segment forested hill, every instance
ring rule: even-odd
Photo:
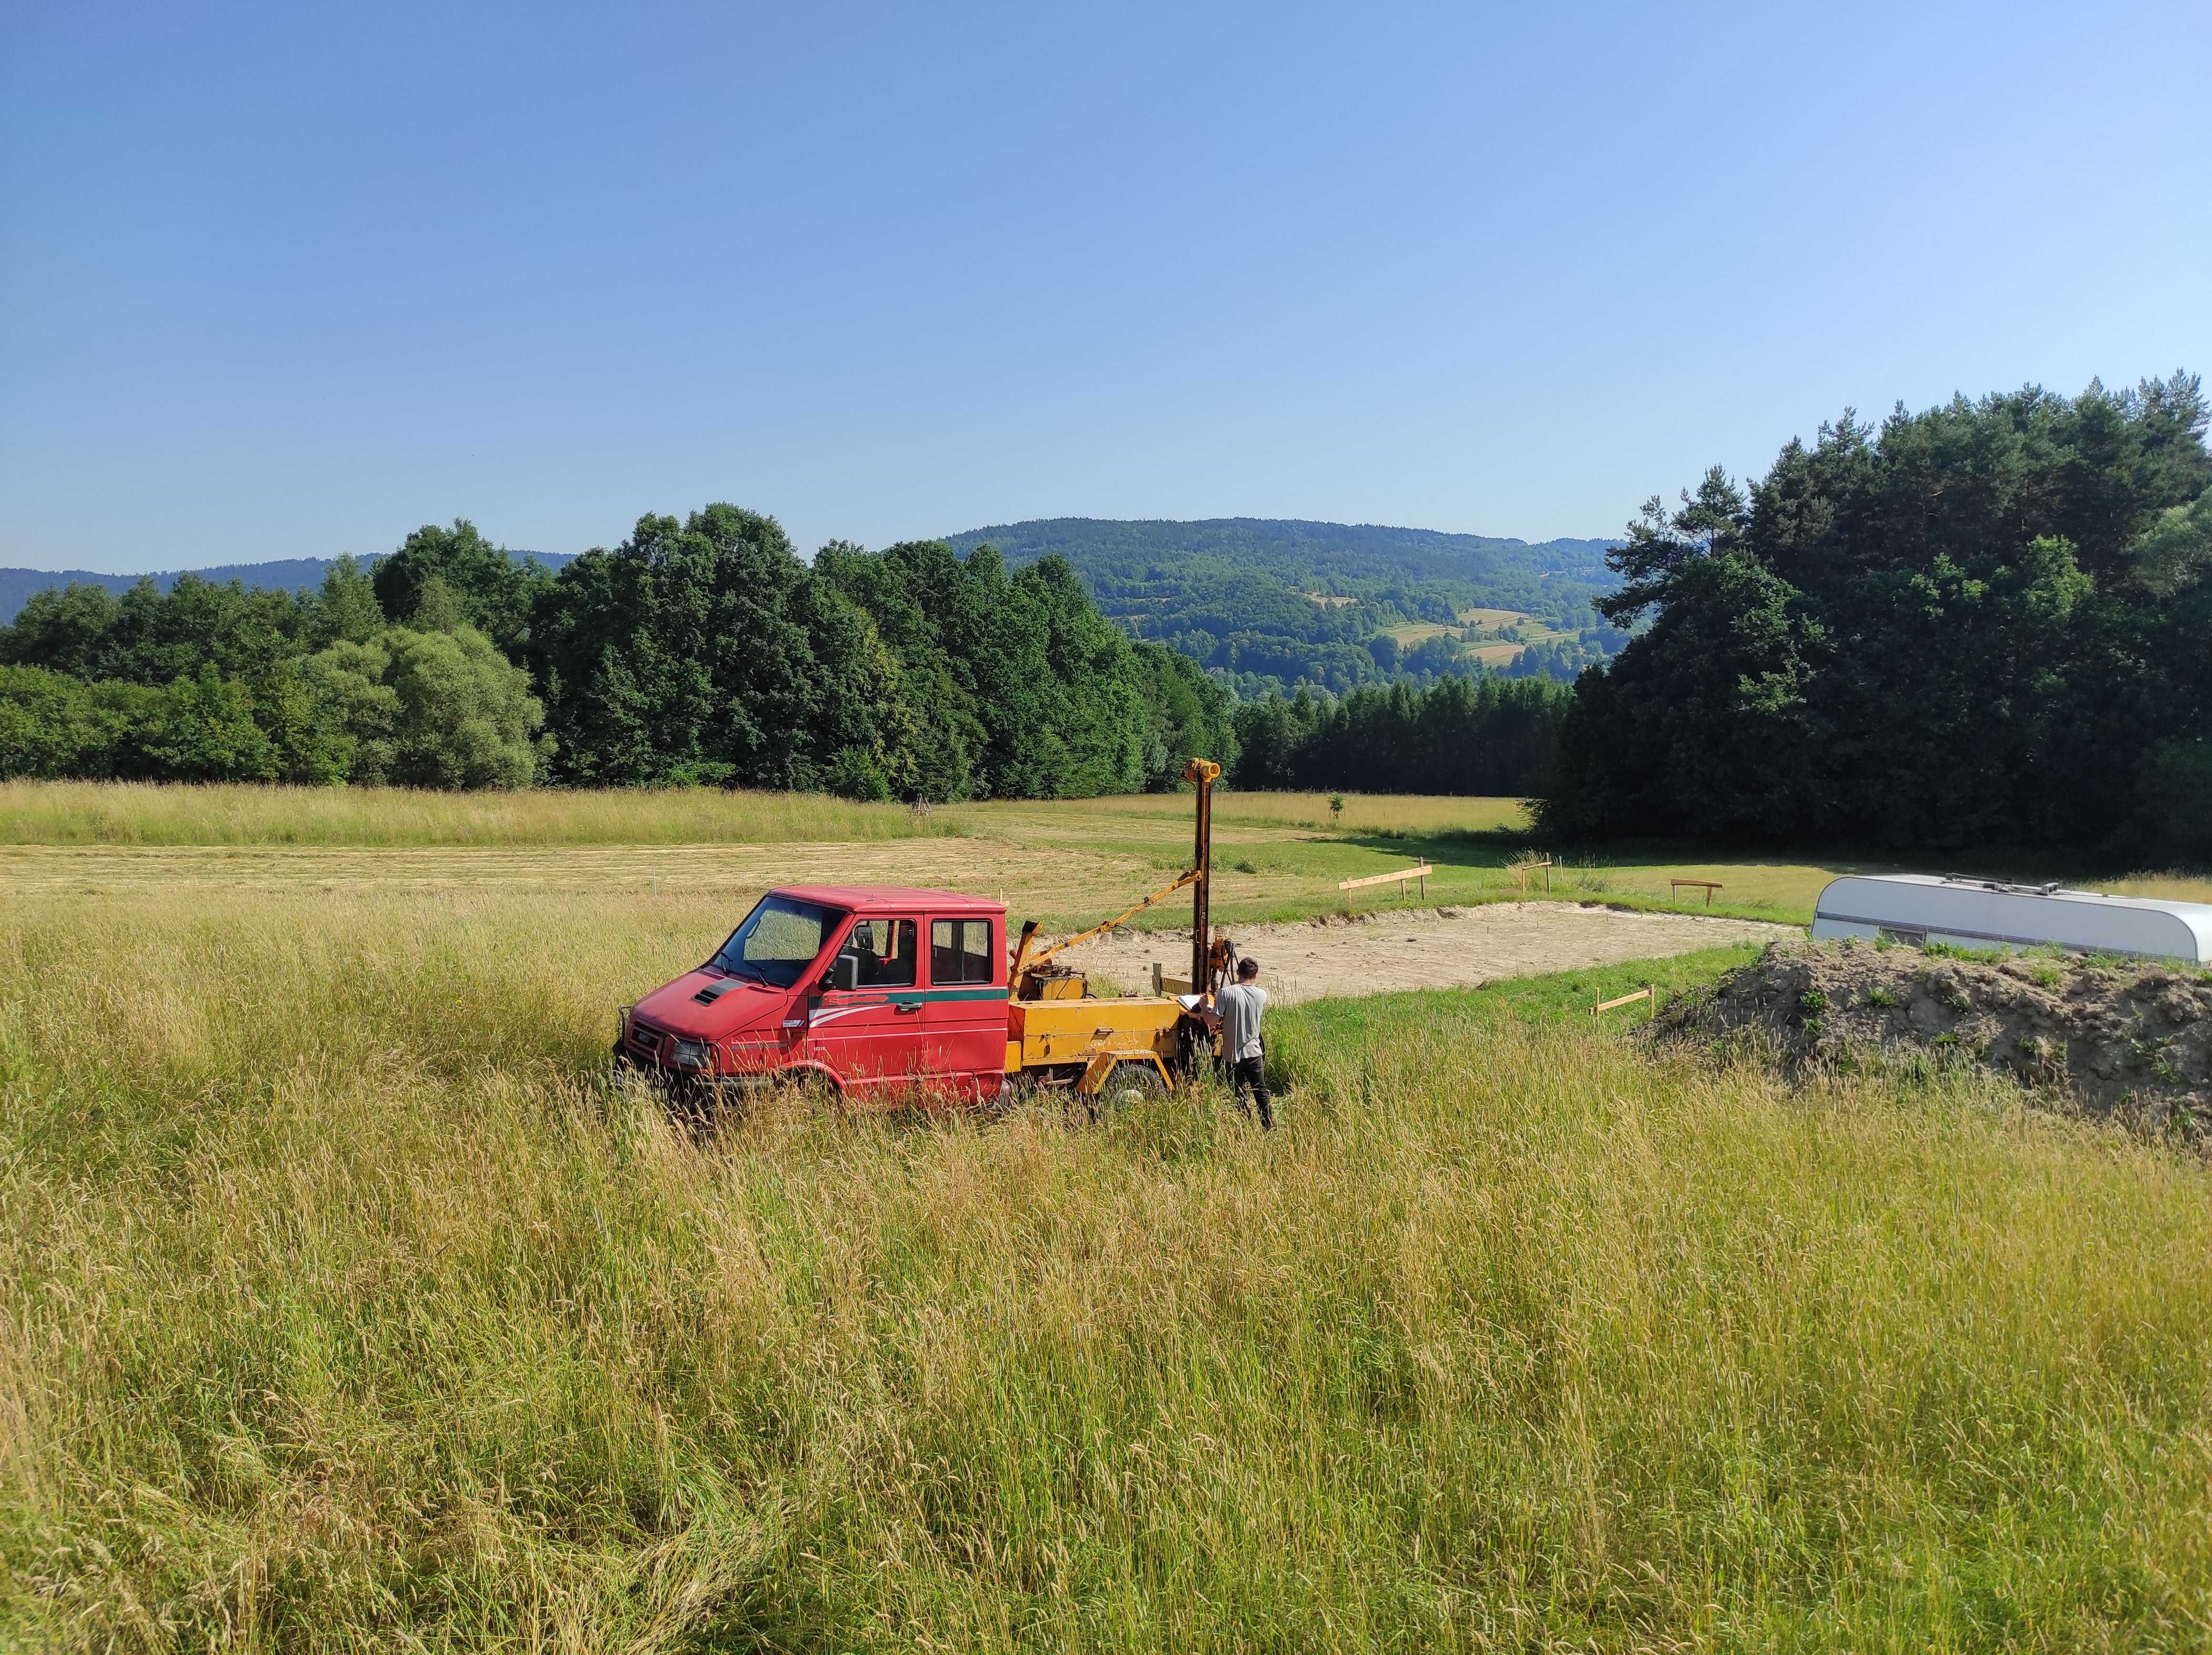
[[[1604,561],[1609,542],[1565,538],[1542,543],[1403,528],[1253,518],[1181,521],[1059,518],[990,526],[947,537],[958,552],[989,543],[1018,567],[1053,553],[1066,558],[1106,614],[1226,674],[1245,696],[1304,682],[1340,691],[1367,682],[1469,671],[1477,661],[1492,668],[1569,677],[1585,662],[1611,652],[1623,640],[1590,608],[1617,584]]]
[[[305,592],[320,589],[336,560],[321,558],[301,558],[139,575],[104,573],[81,570],[45,571],[21,568],[0,568],[0,625],[11,622],[36,592],[76,585],[98,586],[118,596],[143,579],[151,579],[159,591],[167,592],[185,573],[218,585],[235,579],[251,589]],[[574,555],[514,552],[509,555],[519,561],[532,561],[556,570]]]

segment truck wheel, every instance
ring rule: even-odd
[[[1123,1060],[1115,1064],[1091,1102],[1094,1114],[1104,1108],[1121,1109],[1164,1094],[1166,1088],[1158,1066],[1151,1061]]]
[[[831,1109],[840,1102],[842,1094],[836,1084],[819,1070],[808,1069],[787,1071],[778,1077],[778,1085],[787,1100],[809,1113],[820,1113]]]

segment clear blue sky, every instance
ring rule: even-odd
[[[2204,122],[2212,5],[2185,3],[1795,6],[482,6],[6,4],[0,19],[0,564],[129,570],[388,549],[414,524],[466,515],[508,545],[565,552],[619,539],[637,515],[728,499],[777,514],[805,549],[836,535],[872,543],[1035,516],[1294,516],[1540,537],[1613,534],[1643,497],[1686,484],[1710,462],[1752,471],[1826,417],[2037,382],[2063,390],[2212,364],[2212,145]]]

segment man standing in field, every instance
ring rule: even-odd
[[[1221,1034],[1221,1056],[1231,1067],[1233,1090],[1240,1108],[1248,1108],[1244,1097],[1249,1090],[1255,1100],[1262,1130],[1273,1130],[1271,1099],[1265,1074],[1261,1019],[1269,996],[1257,985],[1257,961],[1247,956],[1237,962],[1237,982],[1220,990],[1216,997],[1215,1022]]]

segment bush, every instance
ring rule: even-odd
[[[544,716],[522,671],[508,664],[483,635],[465,628],[449,635],[389,628],[364,643],[339,642],[302,662],[279,660],[252,680],[220,675],[212,662],[158,688],[117,681],[94,682],[35,666],[0,666],[0,778],[385,783],[442,788],[524,787],[537,779],[551,743],[538,734]]]
[[[140,738],[148,766],[164,779],[194,781],[274,779],[278,771],[275,748],[254,720],[252,698],[239,680],[222,678],[211,663],[203,665],[196,676],[174,680],[153,705]]]
[[[137,778],[196,781],[272,780],[320,763],[312,779],[332,779],[310,714],[304,731],[295,725],[303,711],[296,700],[281,701],[283,737],[274,741],[257,721],[257,699],[242,680],[222,677],[211,664],[159,689],[118,682],[91,683],[37,667],[0,667],[0,778]]]
[[[551,749],[550,739],[541,736],[544,709],[530,693],[528,674],[509,664],[488,638],[467,627],[446,634],[394,627],[363,643],[338,642],[309,659],[305,670],[351,747],[350,780],[447,788],[515,788],[533,784]]]
[[[90,685],[65,674],[33,666],[0,666],[0,779],[111,778],[119,773],[116,759],[125,737],[143,715],[143,705],[154,693],[129,685]]]

